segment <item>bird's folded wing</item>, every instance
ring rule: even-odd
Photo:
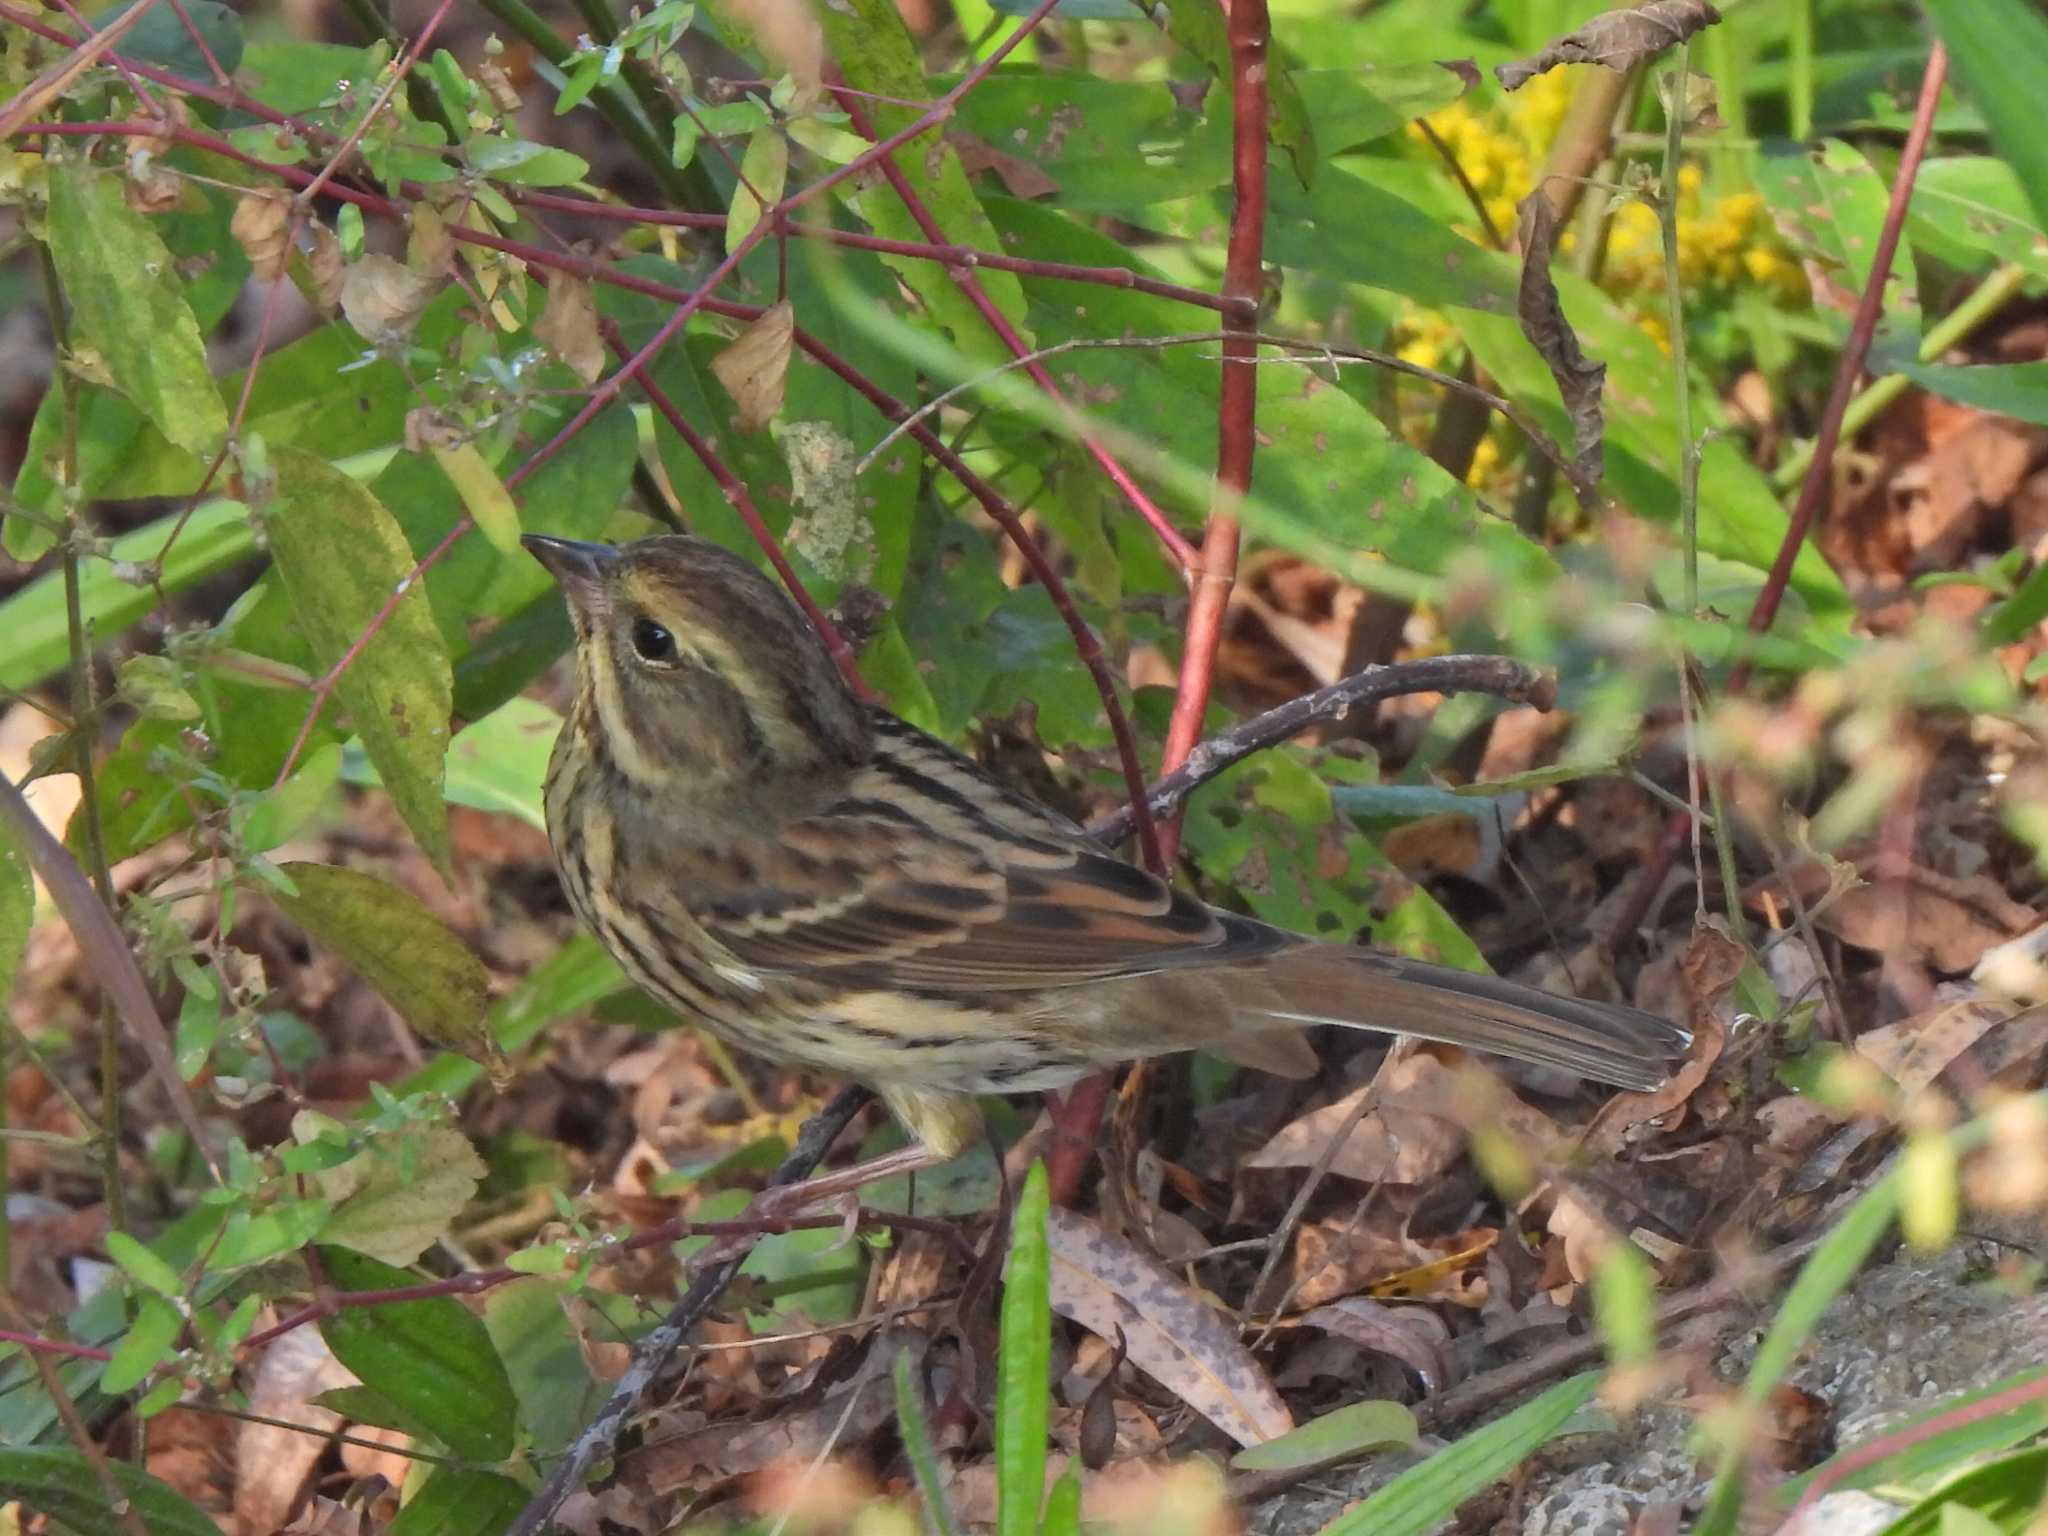
[[[856,815],[826,815],[786,825],[774,841],[743,846],[729,859],[693,865],[683,896],[696,922],[742,964],[871,986],[996,990],[1073,985],[1187,965],[1248,959],[1286,941],[1262,925],[1226,916],[1135,867],[1077,843],[1010,845],[999,839],[960,840],[917,826]]]

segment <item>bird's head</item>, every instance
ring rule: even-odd
[[[783,787],[838,779],[867,757],[872,728],[862,707],[801,612],[778,587],[742,559],[706,540],[682,535],[657,536],[617,547],[529,534],[521,543],[555,577],[568,603],[576,632],[578,695],[572,727],[582,730],[625,778],[645,790],[713,798],[721,791],[775,794]]]

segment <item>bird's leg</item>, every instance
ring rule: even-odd
[[[818,1175],[792,1184],[770,1187],[757,1193],[738,1219],[771,1225],[785,1222],[848,1199],[866,1185],[894,1176],[915,1173],[947,1160],[921,1143],[913,1144],[834,1172]],[[692,1261],[694,1268],[730,1259],[754,1241],[754,1237],[733,1235],[719,1240]]]

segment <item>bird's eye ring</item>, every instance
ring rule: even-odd
[[[656,665],[671,665],[678,659],[677,645],[673,635],[667,628],[651,619],[643,617],[634,621],[631,631],[631,642],[635,652],[642,661]]]

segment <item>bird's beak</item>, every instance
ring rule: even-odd
[[[522,545],[552,575],[563,590],[573,609],[585,613],[601,611],[606,581],[621,555],[613,546],[548,536],[526,535],[521,538]]]

